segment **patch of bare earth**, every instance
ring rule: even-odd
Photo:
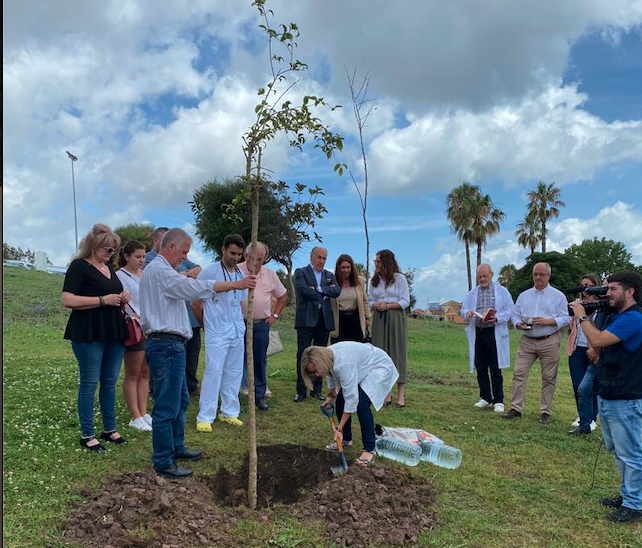
[[[179,481],[166,480],[151,472],[136,472],[115,477],[93,494],[81,493],[87,500],[73,510],[63,525],[63,540],[70,545],[111,547],[115,548],[152,547],[164,548],[214,546],[236,546],[234,527],[239,519],[252,517],[264,525],[274,516],[261,509],[278,504],[287,504],[301,524],[321,521],[325,524],[327,543],[335,542],[339,546],[367,547],[373,545],[412,545],[417,541],[419,533],[432,528],[438,522],[431,508],[434,498],[432,487],[422,478],[417,478],[404,469],[386,467],[379,464],[366,468],[351,466],[345,474],[333,478],[329,467],[339,465],[338,455],[299,446],[259,446],[259,508],[255,513],[246,508],[247,459],[238,473],[233,474],[222,468],[215,476],[198,477]]]

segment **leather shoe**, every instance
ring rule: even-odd
[[[255,402],[256,407],[260,410],[263,411],[267,411],[269,408],[266,402],[265,403],[265,399],[256,399]]]
[[[516,410],[514,409],[510,409],[509,412],[501,415],[502,418],[506,419],[521,418],[522,414]]]
[[[170,478],[177,479],[181,479],[189,477],[192,475],[192,470],[187,468],[179,467],[174,464],[173,466],[160,470],[156,470],[157,474]]]
[[[298,394],[294,397],[293,401],[299,403],[297,402],[301,402],[306,399],[306,395],[304,394]]]
[[[325,401],[325,399],[321,393],[319,392],[313,392],[309,395],[314,398],[321,401]]]
[[[551,416],[549,414],[543,413],[542,413],[540,417],[538,422],[541,424],[547,425],[550,424],[551,420]]]
[[[195,461],[201,459],[203,455],[203,451],[185,449],[184,451],[175,453],[174,456],[175,460],[191,460]]]

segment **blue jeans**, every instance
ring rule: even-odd
[[[578,388],[578,400],[577,404],[580,421],[580,427],[585,431],[590,428],[591,422],[596,420],[598,411],[597,395],[593,386],[597,370],[596,366],[591,363],[588,367],[584,375]]]
[[[362,436],[363,450],[369,452],[374,452],[375,448],[375,429],[374,418],[370,407],[371,402],[367,394],[366,394],[359,385],[359,400],[357,408],[357,414],[361,428]],[[345,403],[342,391],[339,391],[336,401],[336,410],[339,421],[343,414]],[[351,427],[352,421],[351,417],[345,424],[343,430],[343,436],[344,442],[352,441],[352,431]]]
[[[267,385],[267,353],[269,342],[270,324],[264,321],[253,323],[253,344],[254,366],[255,399],[264,399]],[[247,388],[248,384],[247,375],[247,357],[244,358],[243,375],[241,385],[242,388]]]
[[[154,380],[154,405],[152,414],[153,424],[152,440],[153,444],[153,462],[155,469],[162,470],[174,466],[174,453],[185,451],[184,436],[186,413],[190,400],[186,382],[185,367],[186,362],[185,345],[178,341],[170,340],[149,338],[147,344],[145,352],[151,376]]]
[[[595,368],[592,364],[587,355],[587,347],[577,346],[572,354],[569,358],[569,369],[577,408],[580,420],[580,428],[586,430],[590,428],[591,421],[595,420],[597,413],[597,395],[593,392],[592,383],[592,379],[590,379],[591,383],[584,386],[583,401],[580,403],[580,387],[590,367],[593,367],[593,379],[595,376]]]
[[[71,342],[72,349],[77,359],[79,366],[78,412],[82,436],[86,437],[95,436],[94,423],[94,403],[96,388],[100,381],[99,400],[104,432],[111,432],[116,430],[115,402],[116,398],[116,386],[125,350],[123,341],[117,341]]]
[[[621,489],[620,493],[623,500],[623,506],[636,510],[642,510],[642,399],[632,400],[605,400],[599,396],[598,400],[601,425],[606,449],[614,454],[616,463],[622,477]]]

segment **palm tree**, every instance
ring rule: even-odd
[[[512,281],[517,270],[514,264],[507,264],[501,268],[498,277],[498,281],[501,285],[505,286]]]
[[[447,216],[451,224],[451,232],[457,235],[460,240],[465,243],[468,284],[469,292],[472,288],[472,284],[470,254],[470,246],[472,242],[472,236],[470,223],[471,219],[470,210],[470,203],[472,199],[481,194],[480,189],[477,185],[473,185],[467,182],[463,182],[462,184],[451,191],[446,198]]]
[[[560,198],[561,192],[559,188],[555,187],[555,182],[548,185],[544,181],[539,181],[536,190],[528,193],[530,201],[528,207],[528,216],[531,216],[540,223],[541,231],[542,253],[546,253],[546,241],[547,231],[546,224],[548,220],[559,217],[559,208],[567,205]]]
[[[500,232],[500,222],[504,220],[505,216],[504,212],[500,209],[494,206],[492,201],[489,195],[478,194],[469,201],[470,228],[473,242],[477,245],[477,257],[476,266],[481,265],[482,253],[482,249],[486,246],[487,238]]]
[[[517,240],[519,247],[530,248],[531,255],[535,252],[535,248],[542,240],[542,236],[540,230],[540,222],[536,219],[526,213],[523,221],[517,225],[517,229],[515,233],[518,239]]]

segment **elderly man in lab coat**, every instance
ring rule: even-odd
[[[514,302],[507,289],[492,280],[493,272],[489,264],[483,263],[476,268],[477,286],[469,292],[464,302],[460,313],[463,319],[468,322],[466,330],[469,344],[470,372],[476,370],[481,399],[474,406],[483,409],[492,407],[494,412],[504,413],[503,397],[504,398],[502,369],[510,366],[509,334],[507,325]]]

